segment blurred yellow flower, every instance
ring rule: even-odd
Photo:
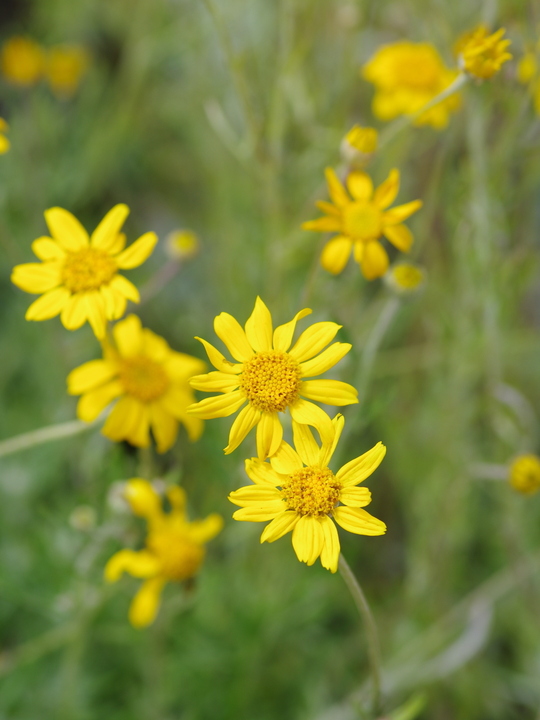
[[[199,250],[199,240],[196,234],[190,230],[183,229],[181,230],[175,230],[168,234],[165,240],[165,245],[166,251],[170,258],[176,260],[185,260],[189,259],[197,254]]]
[[[107,319],[114,320],[122,317],[125,312],[127,300],[139,302],[139,292],[131,282],[117,272],[121,269],[131,269],[143,264],[152,252],[157,241],[155,233],[147,232],[125,250],[126,237],[120,231],[130,210],[126,205],[119,204],[109,211],[90,237],[76,218],[66,210],[56,207],[45,211],[45,219],[52,237],[42,237],[32,242],[32,251],[43,263],[27,263],[14,267],[11,279],[14,284],[26,292],[43,295],[27,308],[26,320],[41,321],[60,315],[62,323],[70,331],[80,327],[88,320],[96,336],[100,339],[105,337]]]
[[[4,77],[14,84],[26,86],[35,84],[43,75],[45,64],[45,54],[40,45],[29,38],[19,36],[15,36],[6,41],[2,47],[1,58],[1,66]]]
[[[115,325],[112,331],[115,346],[105,342],[103,359],[90,361],[72,371],[67,378],[69,395],[82,395],[77,405],[77,417],[86,422],[92,422],[111,402],[118,399],[104,425],[102,433],[113,441],[126,440],[136,447],[147,447],[150,443],[150,428],[155,439],[158,452],[164,452],[174,445],[177,436],[179,420],[186,428],[189,438],[193,441],[199,438],[203,429],[203,422],[198,418],[187,414],[187,408],[194,400],[194,394],[188,382],[189,378],[205,369],[205,363],[197,358],[172,350],[164,339],[142,326],[138,317],[131,315]]]
[[[366,154],[370,154],[376,151],[378,143],[378,133],[375,128],[367,127],[362,127],[358,125],[354,125],[352,129],[346,134],[345,141],[352,147],[361,153]]]
[[[507,39],[502,39],[506,29],[502,28],[491,35],[485,26],[481,25],[461,37],[456,44],[455,51],[459,58],[460,67],[471,75],[479,79],[489,79],[498,72],[503,64],[512,58],[511,54],[506,51],[511,42]]]
[[[322,409],[305,398],[331,405],[342,406],[357,403],[357,391],[350,385],[340,381],[327,379],[308,380],[304,379],[325,373],[349,352],[351,345],[337,342],[321,352],[333,339],[341,326],[331,322],[317,322],[303,332],[290,350],[297,321],[311,313],[309,309],[301,310],[289,323],[279,326],[273,331],[271,314],[261,299],[257,298],[253,312],[243,329],[231,315],[223,312],[214,319],[214,330],[238,363],[231,363],[211,344],[199,338],[205,347],[210,361],[217,371],[191,378],[190,384],[195,389],[223,394],[205,399],[188,408],[193,415],[205,419],[230,416],[244,406],[231,427],[226,455],[235,450],[253,428],[257,426],[257,453],[262,460],[274,454],[280,445],[283,435],[279,414],[289,409],[294,427],[305,424],[314,426],[326,440],[333,436],[331,420]]]
[[[390,268],[385,277],[389,286],[399,294],[409,294],[413,293],[420,288],[423,283],[425,278],[425,274],[423,270],[417,266],[409,263],[399,263]]]
[[[399,191],[400,179],[399,170],[393,169],[386,180],[375,190],[370,175],[360,171],[350,172],[345,181],[350,196],[332,168],[326,168],[326,178],[332,203],[320,201],[316,204],[326,215],[321,218],[303,223],[302,229],[324,232],[339,232],[337,236],[329,240],[321,254],[321,265],[332,274],[339,274],[344,268],[353,250],[355,262],[360,265],[364,277],[369,280],[383,276],[389,266],[389,258],[379,239],[383,234],[399,251],[408,252],[413,244],[413,234],[402,222],[422,207],[422,200],[417,200],[386,210],[394,201]]]
[[[518,79],[520,83],[529,85],[533,101],[535,112],[540,115],[540,69],[537,52],[527,52],[520,61],[518,65]],[[540,43],[538,47],[540,50]]]
[[[90,59],[87,51],[82,47],[74,45],[60,45],[51,48],[47,55],[45,69],[45,75],[54,93],[60,97],[68,97],[74,94],[82,78],[88,67]]]
[[[383,121],[387,121],[401,115],[413,115],[449,86],[458,76],[458,71],[448,69],[435,48],[430,43],[413,43],[406,40],[380,47],[371,59],[363,67],[362,72],[363,78],[374,84],[376,89],[372,107],[374,115]],[[460,107],[461,97],[457,92],[428,110],[415,120],[415,124],[420,125],[428,124],[438,129],[444,128],[448,124],[449,114]]]
[[[307,425],[295,426],[294,440],[296,451],[284,441],[270,463],[254,458],[246,461],[246,472],[255,485],[243,487],[229,495],[229,501],[241,507],[232,515],[235,520],[258,522],[271,521],[262,532],[260,542],[273,542],[291,531],[293,548],[299,560],[311,565],[320,557],[322,566],[335,573],[338,568],[340,545],[338,533],[333,521],[349,532],[364,535],[383,535],[386,531],[386,524],[362,509],[372,501],[369,489],[355,487],[375,471],[385,456],[386,447],[380,442],[369,451],[346,464],[335,475],[328,467],[344,425],[343,416],[337,415],[332,422],[335,436],[329,441],[323,441],[320,448]]]
[[[8,123],[4,119],[0,117],[0,154],[6,153],[10,148],[10,142],[8,138],[7,138],[5,134],[9,129]]]
[[[129,620],[134,627],[141,628],[149,625],[155,620],[160,604],[162,590],[167,582],[180,582],[197,575],[205,556],[205,545],[221,531],[223,524],[221,516],[215,513],[202,520],[189,522],[185,510],[186,501],[184,489],[174,485],[167,489],[166,494],[172,510],[166,514],[162,508],[162,500],[148,481],[136,477],[127,483],[125,494],[134,514],[146,518],[148,530],[145,549],[137,551],[126,549],[121,550],[110,558],[104,570],[105,579],[109,582],[115,582],[126,572],[145,581],[133,599],[129,611]]]
[[[509,481],[512,487],[519,492],[529,496],[540,490],[540,458],[532,454],[518,456],[512,463],[509,472]]]

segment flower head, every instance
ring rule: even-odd
[[[10,148],[10,142],[8,138],[7,138],[5,134],[9,129],[7,122],[2,118],[0,118],[0,154],[6,153]]]
[[[210,361],[217,371],[194,377],[189,381],[195,389],[223,394],[205,399],[189,408],[193,415],[204,419],[230,416],[244,406],[231,427],[226,455],[235,450],[251,430],[257,426],[257,453],[262,460],[275,454],[284,436],[279,414],[289,409],[294,427],[300,423],[315,426],[322,436],[331,439],[333,432],[330,418],[322,409],[307,400],[314,400],[332,405],[341,406],[357,403],[357,392],[350,384],[330,379],[305,380],[330,370],[351,348],[351,344],[335,343],[322,352],[333,339],[341,326],[331,322],[317,322],[303,332],[291,349],[292,341],[297,321],[311,313],[309,309],[302,310],[289,322],[273,330],[271,313],[261,299],[257,298],[253,312],[243,329],[231,315],[223,312],[215,318],[214,327],[216,333],[237,362],[231,363],[211,344],[199,338],[204,345]]]
[[[246,472],[254,484],[240,488],[229,495],[229,501],[241,507],[232,515],[235,520],[260,522],[271,521],[261,535],[261,542],[273,542],[292,530],[293,547],[299,560],[311,566],[320,555],[322,565],[333,572],[337,571],[340,549],[339,537],[333,521],[349,532],[364,535],[383,535],[387,526],[363,509],[371,502],[370,490],[356,486],[372,474],[382,461],[386,452],[385,446],[380,442],[372,449],[343,466],[334,474],[328,466],[344,426],[343,416],[337,415],[333,421],[334,437],[318,446],[308,426],[297,425],[294,429],[295,450],[284,441],[270,463],[254,458],[246,461]]]
[[[60,97],[68,97],[73,95],[89,65],[89,57],[88,53],[84,48],[74,45],[59,45],[50,49],[47,56],[45,68],[45,75],[54,93]]]
[[[191,258],[196,255],[199,250],[199,240],[196,234],[190,230],[182,229],[184,230],[176,230],[169,233],[165,240],[165,245],[166,251],[170,258],[176,260],[186,260]]]
[[[513,57],[507,50],[512,41],[503,38],[506,29],[502,28],[490,35],[487,28],[482,25],[467,33],[459,40],[455,49],[458,56],[460,65],[466,72],[475,77],[482,80],[490,78],[498,72],[503,64]]]
[[[413,115],[444,90],[456,79],[458,72],[447,68],[436,49],[430,43],[413,43],[406,40],[380,47],[371,59],[363,66],[362,74],[365,79],[375,85],[376,91],[373,101],[373,114],[385,122],[401,115]],[[416,125],[428,124],[438,129],[444,128],[448,124],[449,114],[459,108],[461,103],[460,96],[456,93],[429,109],[414,121]]]
[[[415,293],[422,285],[425,279],[425,272],[419,267],[409,263],[398,263],[388,270],[385,276],[385,279],[392,290],[399,294],[404,295]]]
[[[1,60],[1,66],[3,75],[12,83],[24,86],[34,85],[42,76],[45,64],[45,54],[39,45],[31,39],[26,37],[15,36],[9,39],[2,47]]]
[[[375,128],[367,127],[362,127],[358,125],[354,125],[352,129],[346,134],[345,138],[346,142],[359,152],[365,154],[370,154],[376,151],[378,143],[378,133]]]
[[[389,209],[398,194],[400,181],[399,170],[393,169],[387,178],[375,191],[370,176],[363,172],[351,172],[346,178],[346,190],[333,169],[327,167],[326,176],[331,202],[317,202],[318,207],[327,214],[317,220],[306,222],[302,225],[303,229],[324,232],[335,232],[340,233],[328,242],[322,252],[321,265],[332,274],[338,274],[343,270],[353,250],[355,261],[360,265],[365,278],[372,280],[385,274],[389,264],[389,258],[379,239],[383,234],[396,248],[407,253],[413,244],[413,234],[402,222],[422,207],[422,201],[417,200]]]
[[[512,462],[509,472],[509,481],[512,487],[519,492],[529,496],[540,490],[540,458],[535,455],[529,454],[519,456]]]
[[[126,440],[136,447],[147,447],[150,442],[149,430],[152,430],[159,452],[165,452],[173,445],[177,435],[179,421],[185,426],[191,440],[196,440],[202,434],[203,424],[199,418],[187,414],[187,407],[195,400],[188,381],[191,376],[204,370],[204,362],[191,356],[173,351],[164,339],[142,326],[138,317],[131,315],[115,325],[112,332],[115,346],[105,343],[104,359],[90,361],[72,371],[67,378],[69,394],[81,396],[77,408],[77,417],[86,422],[93,422],[108,405],[117,400],[102,429],[103,434],[114,441]]]
[[[112,320],[121,318],[125,312],[127,300],[139,302],[139,293],[136,287],[117,271],[124,269],[131,269],[143,264],[152,252],[157,240],[155,233],[147,232],[125,250],[126,237],[120,231],[130,209],[125,205],[119,204],[109,211],[90,237],[76,218],[66,210],[56,207],[45,211],[45,219],[52,237],[42,237],[32,242],[32,250],[43,263],[29,263],[15,266],[11,279],[16,286],[29,293],[42,294],[28,309],[25,316],[27,320],[41,321],[60,315],[62,323],[68,330],[75,330],[88,321],[97,337],[101,339],[105,337],[107,319]]]
[[[196,575],[204,559],[206,543],[215,537],[222,529],[223,521],[220,515],[213,513],[203,520],[189,522],[185,510],[186,499],[184,490],[176,485],[167,488],[166,495],[172,510],[166,514],[162,508],[162,500],[148,481],[135,478],[127,482],[125,495],[134,514],[146,519],[148,527],[145,549],[137,551],[125,548],[112,556],[107,563],[104,572],[107,582],[115,582],[126,572],[145,581],[132,601],[129,612],[129,620],[134,627],[141,628],[153,623],[159,609],[161,593],[166,582],[181,582]]]

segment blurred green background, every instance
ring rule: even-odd
[[[382,43],[404,39],[432,42],[450,65],[455,37],[480,22],[507,28],[516,60],[539,39],[540,10],[532,0],[445,3],[425,0],[250,0],[70,0],[3,1],[0,10],[1,41],[22,33],[44,45],[78,43],[90,53],[91,63],[73,98],[57,98],[44,82],[24,89],[1,80],[0,113],[10,124],[11,151],[0,158],[0,439],[75,418],[76,399],[66,396],[65,377],[74,367],[101,354],[89,326],[68,333],[57,320],[27,324],[23,315],[31,300],[8,280],[14,264],[32,261],[31,241],[46,232],[42,211],[56,204],[70,210],[90,229],[119,201],[132,207],[126,227],[130,241],[150,229],[163,237],[178,226],[198,232],[202,249],[166,287],[138,308],[144,324],[165,337],[174,349],[203,357],[194,334],[213,340],[212,318],[225,309],[244,323],[259,293],[282,324],[308,301],[314,317],[342,323],[339,339],[355,346],[339,367],[339,377],[359,387],[362,405],[345,409],[348,432],[335,467],[382,440],[389,448],[384,464],[367,483],[373,493],[372,513],[388,523],[388,535],[376,539],[341,533],[343,548],[371,603],[381,631],[387,716],[400,720],[538,720],[540,716],[540,497],[520,497],[503,481],[505,465],[519,452],[538,452],[540,251],[540,126],[526,89],[517,83],[515,60],[490,82],[465,88],[463,107],[442,133],[425,127],[403,131],[369,167],[378,184],[393,166],[402,171],[400,202],[422,197],[425,207],[409,222],[417,239],[411,256],[428,272],[424,291],[408,301],[395,301],[382,282],[365,283],[353,263],[337,278],[315,269],[321,245],[319,238],[298,228],[314,216],[313,199],[324,199],[323,167],[339,163],[339,141],[354,122],[381,127],[370,114],[372,88],[359,77],[359,68]],[[143,632],[129,627],[126,610],[139,582],[129,577],[111,588],[102,585],[103,564],[119,547],[142,544],[145,526],[120,508],[117,483],[140,472],[140,458],[130,446],[112,444],[96,430],[0,459],[0,718],[72,720],[347,720],[361,717],[368,677],[364,631],[340,576],[297,562],[288,537],[272,545],[259,545],[260,526],[233,522],[226,492],[246,484],[242,460],[255,452],[250,438],[232,457],[222,455],[230,420],[208,421],[202,440],[191,446],[182,432],[173,451],[155,458],[157,475],[187,488],[192,518],[218,511],[226,518],[225,530],[212,544],[199,578],[187,587],[168,585],[159,621]],[[128,276],[141,287],[169,261],[162,241],[149,261]],[[71,513],[82,504],[96,509],[97,523],[82,530]]]

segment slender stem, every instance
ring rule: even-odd
[[[38,445],[68,437],[79,434],[95,426],[99,420],[91,423],[76,420],[49,426],[4,440],[0,442],[0,457],[6,456]]]
[[[398,297],[393,296],[387,300],[380,314],[367,339],[362,355],[362,361],[360,369],[360,376],[356,386],[359,392],[360,399],[364,401],[374,362],[378,351],[384,337],[391,324],[394,317],[400,306],[401,302]]]
[[[350,567],[342,554],[340,554],[339,563],[339,570],[351,594],[360,615],[365,625],[367,640],[369,661],[372,678],[372,699],[374,713],[378,714],[381,710],[381,656],[379,639],[377,627],[372,613],[367,600],[362,589]]]

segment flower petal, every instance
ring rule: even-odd
[[[66,253],[58,243],[49,237],[41,237],[32,242],[31,248],[35,255],[41,260],[45,262],[50,261],[61,261],[65,259]]]
[[[160,497],[150,482],[141,478],[132,478],[126,484],[124,495],[132,510],[135,515],[146,518],[148,520],[157,520],[163,515],[161,499]]]
[[[276,328],[273,335],[273,350],[280,352],[287,352],[291,344],[296,327],[297,322],[311,313],[312,311],[309,307],[298,312],[292,320]]]
[[[218,513],[213,513],[202,520],[193,521],[189,523],[187,530],[189,537],[195,542],[199,544],[204,544],[212,539],[222,530],[224,522],[222,517]]]
[[[54,207],[45,211],[44,215],[46,223],[53,238],[67,251],[74,252],[83,249],[88,246],[89,242],[88,234],[77,218],[68,211],[58,207]]]
[[[105,306],[105,311],[107,319],[112,320],[118,320],[124,315],[127,303],[125,296],[109,285],[102,285],[100,290]]]
[[[416,200],[393,208],[385,212],[383,216],[383,224],[385,225],[401,223],[422,207],[423,203],[421,200]]]
[[[167,374],[174,380],[184,383],[195,375],[203,372],[207,366],[203,360],[187,354],[174,351],[170,351],[167,357],[163,362],[163,367]]]
[[[130,211],[127,205],[123,204],[116,204],[104,217],[100,222],[92,234],[90,242],[93,248],[109,253],[116,242],[122,227]]]
[[[178,430],[178,421],[172,414],[168,412],[160,402],[154,402],[149,407],[149,420],[151,429],[156,442],[158,453],[164,453],[173,446],[177,436]]]
[[[107,320],[105,310],[105,302],[103,297],[99,291],[93,291],[85,294],[84,297],[86,304],[86,312],[88,320],[95,334],[98,339],[102,339],[106,336]]]
[[[217,371],[199,375],[195,375],[189,379],[189,385],[195,389],[207,392],[229,392],[238,388],[241,383],[237,375],[233,375]]]
[[[140,447],[146,447],[150,444],[149,431],[149,417],[148,408],[131,396],[123,396],[117,403],[109,415],[102,430],[102,434],[114,441],[118,442],[124,440],[129,441],[132,445]]]
[[[342,222],[340,218],[333,216],[326,216],[302,223],[302,229],[308,231],[331,232],[338,232],[342,230]]]
[[[136,303],[140,303],[140,296],[139,292],[133,283],[123,276],[118,274],[113,277],[110,283],[111,288],[119,292],[127,299]]]
[[[79,400],[77,406],[77,417],[84,422],[93,422],[114,399],[120,396],[124,393],[123,387],[118,381],[114,380],[105,384],[100,387],[85,392]]]
[[[141,265],[146,261],[153,251],[158,239],[156,233],[152,232],[147,232],[134,242],[134,243],[115,258],[118,267],[122,269],[130,269],[135,268]]]
[[[329,167],[325,169],[325,175],[327,182],[329,194],[333,203],[339,208],[345,207],[350,201],[349,197],[341,182],[332,168]]]
[[[263,460],[273,455],[278,449],[281,443],[283,436],[283,429],[277,413],[265,413],[263,412],[257,427],[256,440],[259,459]]]
[[[373,280],[384,275],[388,268],[389,264],[389,259],[386,251],[379,241],[373,241],[366,244],[362,261],[361,267],[364,277],[368,280]]]
[[[239,361],[243,362],[253,356],[253,351],[248,341],[244,330],[232,315],[223,312],[214,319],[214,328],[216,335],[220,338],[234,358]]]
[[[395,225],[391,225],[384,227],[383,232],[385,236],[395,247],[403,252],[409,252],[414,240],[413,235],[409,228],[407,226],[400,224]]]
[[[336,342],[314,358],[310,360],[300,364],[300,369],[301,377],[312,377],[320,375],[326,372],[340,361],[351,349],[352,345],[348,343],[342,343]]]
[[[334,338],[337,333],[342,326],[332,322],[319,322],[313,324],[302,333],[289,353],[295,359],[299,362],[303,362],[313,357],[323,350]]]
[[[327,404],[338,406],[343,406],[358,403],[358,392],[353,386],[344,382],[330,379],[318,379],[314,380],[301,381],[299,392],[301,396],[313,400]]]
[[[281,484],[282,478],[273,468],[270,463],[261,461],[257,458],[245,459],[245,469],[248,476],[255,484],[266,486],[276,486]]]
[[[318,464],[319,456],[319,447],[308,425],[293,423],[293,437],[295,448],[305,466],[314,466]]]
[[[220,351],[208,342],[201,338],[196,336],[195,339],[202,343],[206,351],[208,358],[213,366],[218,370],[225,373],[238,374],[242,372],[243,368],[243,364],[235,364],[227,360]]]
[[[367,173],[358,171],[359,172],[352,172],[347,176],[346,183],[348,189],[353,198],[358,201],[363,200],[365,201],[371,199],[373,192],[373,183],[371,178]]]
[[[31,321],[41,321],[49,319],[56,316],[60,313],[70,297],[69,291],[63,287],[59,287],[45,293],[33,302],[28,308],[25,315],[25,319]]]
[[[327,215],[341,216],[340,210],[331,203],[324,201],[316,201],[316,206],[323,212]]]
[[[346,506],[355,507],[365,507],[371,503],[371,493],[368,488],[363,487],[361,488],[352,486],[343,488],[340,492],[339,500]]]
[[[112,331],[113,337],[118,351],[123,358],[126,358],[141,354],[142,349],[143,340],[142,325],[138,316],[132,314],[120,322],[116,323]]]
[[[331,442],[327,443],[322,442],[319,458],[317,463],[319,467],[327,467],[330,462],[340,438],[344,425],[344,419],[343,415],[338,413],[332,420],[332,424],[334,431],[334,436]]]
[[[83,293],[78,293],[70,296],[66,301],[61,313],[61,321],[65,328],[69,330],[73,330],[77,329],[83,325],[87,318],[87,307],[85,297]]]
[[[383,460],[386,453],[386,448],[380,441],[371,449],[362,455],[354,459],[340,468],[336,475],[345,487],[357,485],[373,473]]]
[[[202,419],[209,419],[221,417],[228,417],[239,409],[246,401],[245,396],[239,391],[233,391],[218,396],[214,396],[193,404],[188,407],[188,413],[193,415]]]
[[[148,626],[154,621],[160,606],[162,589],[167,581],[162,575],[145,581],[135,596],[130,606],[129,613],[129,622],[136,628],[142,628]]]
[[[271,314],[264,302],[257,296],[254,309],[251,315],[248,319],[245,325],[245,330],[248,342],[256,352],[266,352],[272,350],[272,337],[273,331]]]
[[[136,578],[148,578],[156,575],[160,569],[160,564],[156,556],[151,553],[147,550],[135,551],[128,549],[122,549],[111,557],[106,564],[104,570],[104,576],[106,581],[111,583],[118,581],[125,571]]]
[[[274,542],[286,534],[294,528],[300,518],[297,512],[288,510],[286,510],[274,518],[265,528],[261,535],[260,542]]]
[[[346,265],[351,253],[352,245],[352,240],[348,237],[340,235],[333,238],[327,242],[322,251],[320,261],[322,267],[332,274],[336,275],[342,272]]]
[[[241,508],[233,513],[233,519],[240,521],[263,522],[274,519],[275,517],[283,512],[284,505],[282,499],[273,503],[268,502],[262,507],[249,507]]]
[[[252,429],[256,425],[260,422],[261,416],[261,412],[257,410],[250,404],[249,404],[241,410],[230,429],[228,446],[224,449],[224,454],[229,454],[235,450],[241,443]]]
[[[374,536],[383,535],[386,531],[386,524],[373,516],[366,511],[360,508],[354,508],[343,506],[333,509],[333,516],[338,524],[343,528],[348,531],[356,534]]]
[[[241,507],[245,507],[262,506],[269,502],[274,503],[279,501],[283,502],[281,492],[275,487],[267,485],[252,485],[245,486],[229,494],[228,498],[230,502]]]
[[[322,566],[334,573],[337,571],[339,562],[340,546],[339,536],[334,523],[327,515],[320,520],[324,537],[323,546],[320,557]]]
[[[308,401],[301,399],[289,408],[294,422],[310,425],[317,429],[321,437],[321,442],[332,442],[334,435],[334,431],[330,417],[319,407]]]
[[[88,391],[96,388],[109,380],[116,374],[117,370],[114,364],[108,361],[102,359],[98,359],[87,362],[71,371],[67,378],[68,393],[71,395],[79,395]]]
[[[11,281],[18,287],[27,293],[38,294],[44,293],[57,287],[61,282],[61,267],[59,263],[55,262],[48,262],[46,263],[28,263],[15,266],[12,272]]]
[[[170,348],[166,340],[162,337],[158,335],[148,328],[143,328],[142,333],[143,337],[142,350],[143,355],[150,358],[159,364],[163,364],[167,357],[171,355],[173,351]]]
[[[303,465],[301,458],[295,450],[286,442],[283,440],[278,449],[270,460],[271,467],[276,473],[287,475],[291,474],[297,470],[302,469]]]
[[[399,191],[400,181],[400,172],[396,169],[392,169],[389,174],[387,179],[376,189],[373,198],[373,202],[381,209],[385,209],[390,206],[395,199]]]
[[[313,564],[320,555],[323,548],[324,539],[324,535],[321,523],[317,518],[309,516],[301,516],[294,527],[292,538],[293,547],[298,558],[301,562],[305,562],[309,566]]]

